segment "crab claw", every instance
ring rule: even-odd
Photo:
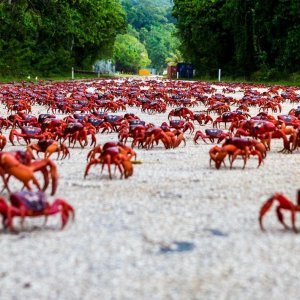
[[[291,213],[291,218],[292,228],[296,234],[298,231],[295,224],[296,218],[296,214],[295,216],[296,211],[300,211],[299,207],[294,205],[290,200],[283,195],[279,193],[276,193],[266,201],[261,208],[259,214],[259,222],[261,230],[264,231],[263,223],[262,222],[264,215],[268,212],[272,205],[276,199],[279,204],[276,209],[277,217],[279,221],[284,227],[286,229],[290,228],[286,225],[282,212],[280,211],[282,210],[289,210]]]
[[[59,211],[61,212],[61,216],[62,224],[61,229],[63,229],[69,220],[70,214],[73,222],[75,218],[75,212],[73,207],[64,200],[62,199],[56,199],[51,206],[51,208],[50,209],[53,214]]]
[[[32,162],[30,166],[33,170],[34,172],[37,171],[41,171],[43,174],[45,183],[44,188],[45,190],[49,184],[49,172],[51,176],[52,184],[51,195],[54,195],[57,189],[58,179],[57,167],[56,166],[52,160],[48,158],[44,158],[46,159],[39,160]],[[50,168],[50,173],[47,169],[48,165]]]

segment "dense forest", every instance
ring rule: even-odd
[[[0,75],[13,74],[21,76],[32,71],[36,74],[55,74],[69,70],[73,66],[90,69],[95,60],[101,58],[110,58],[113,51],[115,39],[118,34],[126,31],[126,22],[125,13],[118,0],[29,0],[8,0],[0,2]]]
[[[21,76],[32,72],[36,74],[57,74],[69,70],[72,66],[79,68],[90,70],[95,61],[104,58],[114,59],[117,69],[127,72],[134,72],[143,67],[152,67],[161,71],[165,66],[165,61],[169,54],[178,47],[178,39],[174,37],[175,27],[171,1],[166,0],[62,0],[6,0],[0,2],[0,75],[13,74]]]
[[[186,59],[194,64],[198,73],[203,75],[216,74],[216,70],[220,67],[227,76],[242,76],[246,78],[265,79],[274,79],[283,78],[291,73],[300,72],[300,0],[258,0],[174,0],[173,14],[177,21],[177,25],[181,42],[181,49]]]
[[[104,58],[114,59],[117,69],[126,72],[134,72],[143,67],[156,68],[160,73],[165,68],[166,62],[171,57],[184,57],[185,61],[193,63],[199,76],[216,75],[217,69],[222,68],[223,74],[232,77],[239,77],[260,79],[278,79],[293,74],[300,74],[300,0],[294,0],[164,0],[13,0],[1,0],[0,5],[0,75],[13,74],[22,76],[29,73],[50,75],[69,71],[72,66],[90,70],[95,61]]]
[[[175,31],[176,29],[174,24],[175,20],[172,16],[172,1],[168,0],[122,0],[121,2],[126,14],[126,18],[128,25],[128,32],[127,37],[131,36],[135,38],[135,43],[133,38],[130,39],[134,42],[130,48],[122,47],[124,51],[120,52],[116,50],[115,57],[118,67],[126,71],[135,71],[140,68],[148,66],[155,69],[160,73],[166,66],[166,58],[179,47],[179,42],[175,35]],[[145,51],[140,50],[132,51],[134,49],[142,49],[141,44],[145,46]],[[141,58],[139,62],[135,59],[138,53]],[[116,48],[120,48],[119,42]]]

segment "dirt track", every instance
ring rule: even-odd
[[[166,151],[161,145],[150,150],[137,150],[138,159],[142,161],[142,165],[134,165],[134,175],[126,180],[120,180],[118,174],[110,181],[106,170],[101,176],[99,167],[93,168],[85,181],[83,177],[88,149],[71,148],[71,158],[57,162],[60,176],[57,196],[67,199],[76,209],[76,220],[63,231],[59,231],[59,217],[49,218],[48,226],[42,228],[43,219],[27,220],[25,230],[15,234],[1,231],[0,299],[203,299],[298,299],[300,294],[299,277],[300,258],[297,254],[300,246],[300,236],[290,231],[283,230],[276,219],[274,209],[265,218],[266,233],[261,232],[258,225],[258,211],[263,202],[276,191],[284,193],[294,201],[297,190],[300,186],[299,151],[290,155],[277,153],[282,147],[282,141],[272,142],[272,148],[260,169],[255,158],[251,158],[243,171],[241,160],[237,160],[233,169],[225,168],[218,170],[209,167],[208,152],[212,145],[201,142],[197,146],[193,142],[193,135],[186,134],[187,145]],[[151,115],[142,113],[135,107],[128,111],[137,114],[141,119],[159,125],[167,119],[167,114]],[[117,139],[117,134],[97,135],[98,143]],[[287,113],[292,106],[288,103],[282,113]],[[11,185],[12,191],[21,186],[15,182]],[[36,107],[36,113],[43,112],[41,107]],[[17,149],[9,145],[5,150]],[[259,109],[254,109],[252,113],[257,113]]]

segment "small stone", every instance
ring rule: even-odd
[[[32,283],[28,282],[23,284],[23,288],[27,288],[25,289],[30,288],[31,288],[31,284]]]
[[[175,241],[174,243],[168,246],[162,246],[160,247],[160,251],[161,253],[176,252],[185,252],[192,251],[195,247],[195,245],[193,243],[189,242],[179,242]]]
[[[211,234],[216,236],[227,237],[228,235],[228,234],[221,231],[222,230],[214,229],[205,229],[205,231],[207,231],[211,233]]]

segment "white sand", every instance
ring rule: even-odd
[[[266,233],[261,232],[258,225],[258,214],[260,206],[274,191],[282,192],[295,201],[296,190],[300,187],[300,152],[287,155],[277,153],[282,147],[282,141],[272,142],[272,148],[260,169],[255,158],[250,159],[245,170],[241,170],[242,160],[237,160],[232,170],[223,168],[219,170],[209,167],[208,151],[212,146],[199,141],[199,146],[193,143],[193,135],[186,134],[187,146],[166,150],[160,146],[148,151],[137,149],[138,157],[143,163],[134,167],[134,175],[126,180],[120,180],[117,174],[113,180],[109,180],[107,170],[100,176],[100,167],[92,168],[87,179],[83,179],[88,149],[71,148],[71,158],[57,162],[60,176],[56,197],[63,197],[76,208],[76,220],[61,231],[59,217],[51,217],[46,227],[42,227],[43,219],[27,219],[25,229],[17,234],[1,231],[0,246],[0,299],[183,299],[283,299],[299,299],[300,235],[283,229],[276,219],[274,208],[267,215],[264,221]],[[129,110],[144,119],[159,125],[168,118],[166,114],[154,115],[144,114],[134,107]],[[116,139],[116,134],[98,134],[98,143]],[[190,251],[179,252],[175,242],[192,243]],[[20,185],[12,180],[11,187],[15,191]],[[292,106],[288,103],[282,113],[287,113]],[[9,146],[4,150],[21,148]],[[287,223],[291,221],[287,212]],[[254,109],[252,113],[258,113],[258,109]],[[201,110],[200,106],[192,110]],[[20,226],[16,219],[15,226]],[[36,111],[43,112],[40,107]]]

